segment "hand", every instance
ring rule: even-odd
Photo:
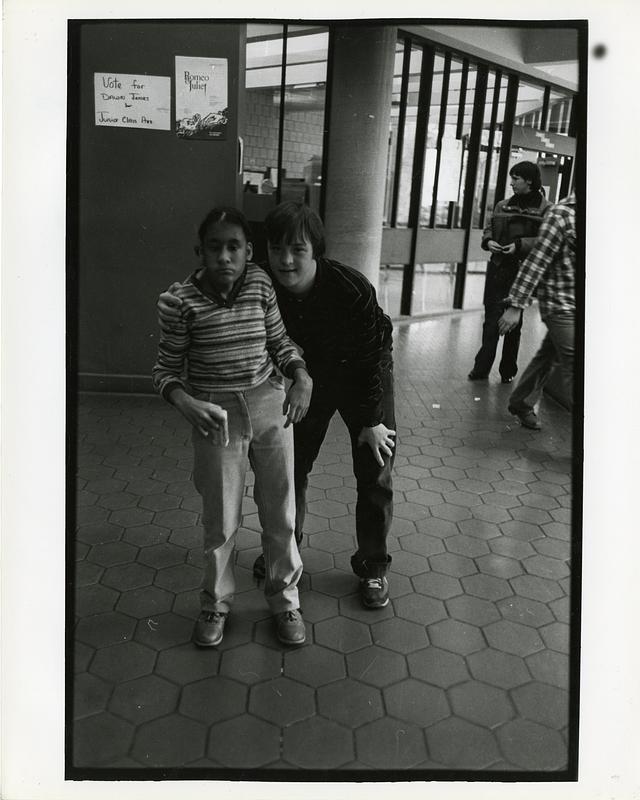
[[[489,240],[487,243],[487,247],[491,253],[502,253],[503,251],[502,247],[499,243],[494,240]]]
[[[514,255],[516,251],[516,247],[515,243],[511,243],[511,244],[503,246],[501,251],[505,254],[510,255]]]
[[[522,310],[514,307],[507,307],[503,313],[498,322],[499,335],[505,335],[515,328],[518,324],[521,318]]]
[[[171,330],[173,324],[180,320],[180,308],[183,300],[172,293],[181,285],[175,281],[167,291],[160,294],[157,303],[158,322],[161,328]]]
[[[364,427],[361,431],[358,437],[358,445],[367,444],[371,449],[376,460],[381,467],[385,465],[383,455],[391,456],[395,443],[392,437],[396,436],[396,431],[387,428],[383,423],[380,423],[373,427]]]
[[[295,379],[286,394],[285,401],[283,407],[283,412],[287,417],[284,427],[288,427],[290,424],[299,422],[306,416],[309,406],[312,393],[313,383],[311,378],[306,371],[300,369],[295,372]]]
[[[229,441],[227,410],[215,404],[194,398],[181,389],[177,388],[170,395],[170,400],[189,422],[204,436],[218,436],[220,445],[227,446]]]

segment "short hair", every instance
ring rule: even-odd
[[[209,211],[201,223],[198,229],[198,237],[201,244],[203,243],[209,226],[221,222],[236,225],[241,228],[246,238],[247,242],[252,242],[253,238],[252,232],[248,221],[242,212],[233,207],[227,206],[218,206]]]
[[[304,203],[292,201],[285,201],[270,211],[265,220],[265,229],[268,242],[274,244],[282,242],[289,244],[302,239],[308,240],[312,247],[314,257],[323,256],[325,249],[325,240],[324,227],[322,221],[317,213]]]
[[[511,176],[520,177],[531,183],[531,190],[540,190],[542,185],[540,169],[536,164],[530,161],[523,161],[516,164],[510,169],[509,174]]]

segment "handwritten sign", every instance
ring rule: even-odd
[[[105,73],[94,73],[95,113],[95,125],[100,126],[107,126],[170,130],[170,77]]]
[[[193,139],[225,139],[228,120],[228,64],[226,58],[208,58],[176,56],[175,63],[176,75],[175,79],[176,93],[176,132],[179,137]]]

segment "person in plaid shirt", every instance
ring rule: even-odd
[[[543,388],[556,364],[560,367],[568,400],[572,404],[573,392],[575,292],[576,237],[575,214],[576,199],[573,193],[549,209],[540,228],[538,238],[530,253],[520,267],[507,299],[508,305],[499,321],[499,334],[504,335],[517,325],[523,308],[530,303],[533,293],[536,289],[541,317],[547,328],[547,333],[540,348],[527,367],[510,397],[508,409],[526,427],[538,431],[541,427],[535,409],[541,397]]]

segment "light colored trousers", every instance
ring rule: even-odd
[[[265,596],[271,610],[276,613],[299,608],[297,585],[302,572],[302,563],[294,537],[295,515],[293,464],[293,429],[284,427],[283,405],[285,397],[282,377],[274,375],[256,388],[241,392],[196,393],[197,398],[221,405],[228,412],[229,442],[226,447],[218,444],[214,436],[205,437],[193,428],[194,460],[194,484],[203,499],[203,514],[205,567],[201,595],[202,610],[229,612],[235,589],[234,566],[234,540],[242,518],[241,510],[247,469],[250,464],[255,476],[254,496],[262,529],[262,544],[266,562]]]
[[[523,373],[509,399],[509,409],[522,413],[533,410],[541,398],[543,389],[555,366],[559,365],[567,399],[572,406],[573,400],[573,382],[575,343],[575,331],[574,314],[570,312],[559,312],[548,316],[543,320],[547,328],[547,333],[539,349]]]

